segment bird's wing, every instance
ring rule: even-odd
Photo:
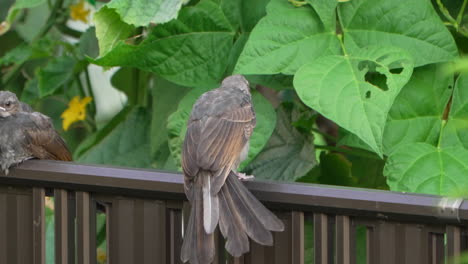
[[[37,112],[35,112],[28,115],[35,125],[26,127],[26,148],[31,152],[34,157],[41,159],[71,161],[72,157],[64,141],[54,128],[49,118],[46,116]]]
[[[242,149],[249,139],[252,130],[255,125],[255,115],[251,104],[246,104],[234,109],[216,116],[209,116],[204,119],[197,120],[193,120],[188,124],[186,136],[184,143],[183,158],[182,165],[187,178],[186,183],[197,174],[199,169],[212,171],[214,176],[212,180],[213,181],[212,192],[217,193],[223,184],[227,175],[231,169],[238,161]]]

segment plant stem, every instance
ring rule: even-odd
[[[457,19],[456,21],[459,26],[461,24],[464,13],[464,11],[467,5],[468,1],[468,0],[464,0],[463,4],[462,5],[458,14]]]
[[[321,135],[326,138],[332,140],[333,142],[337,142],[338,140],[337,138],[325,133],[318,129],[314,128],[311,129],[311,130],[316,133]]]
[[[441,0],[438,0],[436,1],[438,5],[440,11],[451,24],[458,30],[458,24],[456,20],[451,16],[449,12],[443,4]]]
[[[84,71],[86,79],[86,83],[88,88],[89,95],[91,96],[93,100],[91,106],[91,112],[94,117],[97,111],[96,108],[96,99],[94,95],[94,94],[90,80],[89,72],[88,68],[89,64],[85,66],[85,70]]]
[[[365,152],[353,150],[346,149],[344,148],[331,146],[323,145],[315,145],[316,150],[317,149],[321,149],[333,151],[340,152],[356,156],[358,156],[373,159],[377,160],[381,160],[380,158],[376,156]]]

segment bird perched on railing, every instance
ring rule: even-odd
[[[38,112],[33,112],[32,108],[28,105],[19,101],[15,94],[7,91],[0,91],[0,166],[2,171],[7,174],[10,167],[32,158],[55,160],[71,161],[72,157],[64,141],[54,128],[50,118]]]
[[[231,255],[238,257],[249,251],[249,237],[258,243],[264,245],[272,245],[273,241],[271,231],[284,231],[284,225],[276,216],[262,205],[248,190],[239,179],[244,179],[250,177],[236,171],[242,160],[246,158],[249,147],[249,140],[256,123],[256,118],[252,103],[248,81],[242,75],[234,75],[223,80],[220,88],[204,93],[196,102],[191,113],[183,146],[182,159],[185,192],[191,204],[191,211],[181,251],[181,258],[184,262],[188,261],[192,264],[207,264],[212,262],[215,254],[214,235],[215,228],[219,224],[221,233],[226,239],[226,249]]]

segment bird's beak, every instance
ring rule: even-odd
[[[0,107],[0,111],[6,111],[6,109],[2,107]]]

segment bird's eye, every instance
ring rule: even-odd
[[[12,101],[7,101],[5,104],[6,107],[10,107],[12,103],[10,102]]]

